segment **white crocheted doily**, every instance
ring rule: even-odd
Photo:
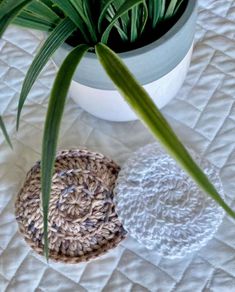
[[[116,195],[115,197],[116,210],[123,225],[130,235],[136,239],[146,247],[155,250],[161,255],[170,258],[182,257],[187,253],[197,250],[207,243],[213,236],[222,221],[225,212],[207,195],[202,192],[196,185],[164,150],[156,143],[145,146],[140,149],[130,157],[121,170],[116,185],[115,191]],[[207,161],[199,157],[190,150],[191,154],[204,171],[215,186],[219,193],[224,197],[222,186],[217,169]]]

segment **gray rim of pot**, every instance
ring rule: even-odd
[[[188,0],[186,9],[178,20],[162,37],[151,43],[139,48],[118,54],[131,71],[142,85],[150,83],[160,78],[168,73],[180,63],[187,53],[193,42],[195,30],[197,0]],[[98,89],[110,90],[114,90],[115,88],[111,81],[107,76],[102,67],[99,63],[95,54],[91,52],[88,52],[83,59],[75,73],[73,80],[87,86]],[[67,53],[72,50],[72,47],[65,43],[64,43],[54,55],[53,59],[56,65],[60,66]],[[145,66],[148,70],[143,70],[143,66]],[[174,54],[172,54],[172,49],[174,50]]]

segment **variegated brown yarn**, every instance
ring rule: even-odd
[[[120,169],[113,161],[108,159],[101,154],[90,152],[86,150],[71,150],[69,151],[62,151],[58,153],[55,164],[55,172],[53,177],[50,203],[49,208],[49,221],[48,225],[49,233],[49,240],[50,258],[56,260],[71,263],[76,263],[89,260],[99,256],[118,245],[125,237],[126,233],[117,217],[113,202],[113,190],[118,173]],[[23,187],[18,195],[16,202],[16,216],[19,226],[20,231],[29,245],[41,255],[43,252],[43,218],[40,200],[40,162],[37,162],[27,175],[26,180]]]

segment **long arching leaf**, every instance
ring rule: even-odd
[[[55,81],[53,87],[49,103],[45,125],[44,130],[42,153],[41,178],[42,198],[44,224],[44,250],[47,260],[49,255],[48,246],[48,215],[51,185],[52,178],[56,153],[57,144],[60,126],[65,104],[66,98],[73,75],[79,63],[83,56],[89,48],[87,45],[80,45],[69,53],[59,70]]]
[[[30,14],[24,10],[13,19],[12,23],[18,25],[22,27],[39,30],[47,32],[51,32],[56,26],[56,23],[50,23],[42,19],[35,15]]]
[[[158,22],[162,20],[164,16],[166,8],[166,0],[153,0],[148,2],[150,3],[148,4],[149,8],[149,17],[151,21],[153,29],[154,28],[156,28],[156,26],[158,23]]]
[[[136,6],[131,10],[131,34],[130,41],[133,42],[137,40],[142,34],[146,25],[148,18],[148,8],[145,2],[143,2],[142,7]]]
[[[22,88],[21,92],[18,106],[17,121],[17,130],[19,127],[20,115],[27,96],[36,80],[42,70],[49,60],[49,59],[53,54],[68,37],[75,31],[76,27],[74,23],[68,18],[63,19],[51,33],[42,47],[37,54],[32,63],[26,75]]]
[[[96,43],[97,41],[97,37],[94,23],[93,23],[91,15],[89,13],[89,5],[88,0],[77,1],[75,0],[70,0],[72,4],[81,18],[84,23],[85,23],[88,30],[90,34],[93,41],[94,42]]]
[[[106,0],[108,1],[103,4],[98,20],[98,32],[101,33],[102,29],[102,24],[105,19],[109,20],[111,23],[112,19],[110,15],[108,17],[107,12],[109,8],[110,10],[111,4],[116,0]],[[128,39],[128,37],[126,33],[120,25],[120,23],[119,22],[115,22],[114,26],[115,26],[123,40],[127,41]]]
[[[112,21],[105,30],[103,34],[102,35],[101,39],[102,43],[107,43],[109,36],[110,33],[112,29],[115,24],[115,23],[120,17],[128,12],[128,11],[132,9],[136,6],[144,2],[142,1],[144,0],[131,0],[124,2],[124,4],[120,7]]]
[[[131,16],[127,13],[123,15],[122,16],[120,19],[120,24],[123,29],[127,34],[129,32],[129,28],[131,19]],[[115,9],[113,10],[116,11],[117,12],[119,8],[123,5],[126,0],[115,0],[112,4],[111,6]],[[112,9],[111,9],[110,8],[108,9],[111,13]]]
[[[85,41],[89,43],[89,39],[86,32],[86,28],[82,19],[70,1],[66,0],[52,0],[52,2],[56,4],[74,23],[80,31],[83,36]]]
[[[174,11],[174,14],[177,14],[179,10],[184,2],[184,0],[179,0],[176,7]]]
[[[6,29],[9,25],[16,17],[25,6],[29,4],[32,0],[29,0],[19,1],[20,3],[16,5],[15,0],[11,1],[5,1],[1,2],[0,7],[0,37],[2,36]],[[12,9],[11,7],[10,3],[11,5],[12,3]]]
[[[113,51],[103,44],[98,44],[96,47],[96,52],[99,59],[105,70],[127,102],[146,125],[152,133],[175,159],[179,164],[194,180],[201,188],[204,191],[214,199],[231,217],[235,218],[235,213],[224,201],[218,193],[214,186],[213,186],[204,173],[194,161],[188,152],[178,138],[164,117],[155,105],[151,98],[140,84],[136,80],[122,61]]]
[[[13,10],[22,5],[24,5],[24,6],[33,1],[33,0],[15,0],[3,0],[1,1],[0,2],[0,19],[4,17],[6,15],[12,12]]]
[[[54,23],[58,23],[60,20],[59,16],[49,7],[47,5],[40,1],[33,1],[33,2],[29,4],[26,8],[26,10],[34,15],[36,15],[41,18],[51,22]]]
[[[148,8],[145,1],[143,3],[143,11],[141,11],[141,13],[142,17],[139,16],[139,17],[142,21],[141,23],[140,36],[144,31],[145,27],[147,23],[148,17]]]
[[[178,0],[171,0],[168,7],[166,11],[165,18],[166,19],[167,19],[173,16],[174,14],[174,12],[177,6],[178,2]]]
[[[103,6],[99,16],[98,23],[98,30],[101,34],[102,27],[102,23],[105,19],[107,11],[109,7],[115,0],[107,0]]]
[[[12,145],[11,141],[10,140],[9,136],[4,123],[2,118],[0,115],[0,127],[5,138],[8,144],[11,148],[13,148]]]

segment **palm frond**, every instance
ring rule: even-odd
[[[32,87],[40,73],[52,55],[56,50],[68,37],[70,35],[75,31],[76,27],[74,23],[68,18],[66,18],[60,22],[52,32],[49,36],[44,44],[37,54],[32,63],[26,75],[22,88],[18,105],[17,122],[17,130],[19,127],[20,117],[23,106],[28,95]]]
[[[25,9],[27,12],[37,16],[38,17],[52,23],[56,23],[60,22],[61,19],[60,18],[54,11],[54,10],[44,3],[39,1],[34,1],[28,5]]]
[[[20,0],[15,3],[15,0],[3,0],[0,4],[0,37],[2,36],[6,29],[9,25],[17,16],[24,7],[29,4],[32,0]]]
[[[78,29],[79,29],[83,36],[85,41],[89,43],[89,41],[87,29],[81,17],[78,13],[74,6],[73,6],[71,1],[57,0],[52,0],[52,2],[58,6],[64,13],[66,15],[72,20]]]
[[[228,206],[200,168],[194,161],[159,110],[143,87],[141,86],[122,61],[112,50],[103,44],[96,45],[96,53],[104,69],[126,101],[139,117],[155,137],[186,172],[193,178],[197,185],[217,202],[231,217],[235,219],[235,212]]]
[[[86,52],[90,47],[86,45],[80,45],[72,50],[66,58],[63,63],[59,70],[55,81],[52,90],[48,108],[44,131],[42,150],[41,180],[42,190],[42,199],[44,223],[44,250],[47,260],[49,256],[48,241],[48,213],[50,196],[51,184],[54,166],[58,138],[60,126],[65,104],[66,98],[73,75],[81,59]]]
[[[13,148],[10,138],[7,131],[3,120],[1,116],[0,117],[0,127],[5,138],[5,139],[10,147]]]
[[[125,15],[125,14],[136,6],[141,4],[142,2],[143,4],[143,0],[131,0],[127,2],[126,2],[119,8],[111,22],[107,27],[103,33],[101,39],[102,43],[105,43],[105,45],[108,41],[109,36],[111,31],[114,26],[115,22],[122,16]]]
[[[109,43],[112,48],[117,44],[125,44],[125,48],[139,42],[144,45],[146,41],[150,42],[155,40],[156,35],[164,34],[170,27],[164,24],[173,24],[178,18],[178,14],[182,13],[184,7],[188,0],[66,0],[0,0],[0,37],[10,23],[45,31],[50,33],[46,41],[37,54],[25,77],[18,105],[17,122],[17,128],[19,127],[20,115],[28,94],[40,73],[54,52],[67,40],[79,45],[69,53],[58,72],[53,87],[49,103],[43,137],[41,178],[43,211],[44,221],[44,247],[45,253],[48,259],[48,212],[52,177],[59,131],[67,94],[73,75],[79,63],[91,44],[93,46],[99,41],[104,42],[96,45],[95,50],[98,57],[105,70],[127,102],[153,134],[182,167],[206,193],[212,197],[231,217],[235,218],[235,213],[223,200],[203,172],[193,160],[164,117],[155,105],[147,93],[135,79],[115,52],[104,44]],[[4,123],[0,115],[0,128],[8,144],[12,146]],[[84,41],[88,45],[81,45]]]
[[[11,13],[13,11],[18,8],[19,10],[26,6],[27,5],[34,0],[16,0],[18,1],[12,0],[1,0],[0,3],[0,19]]]

